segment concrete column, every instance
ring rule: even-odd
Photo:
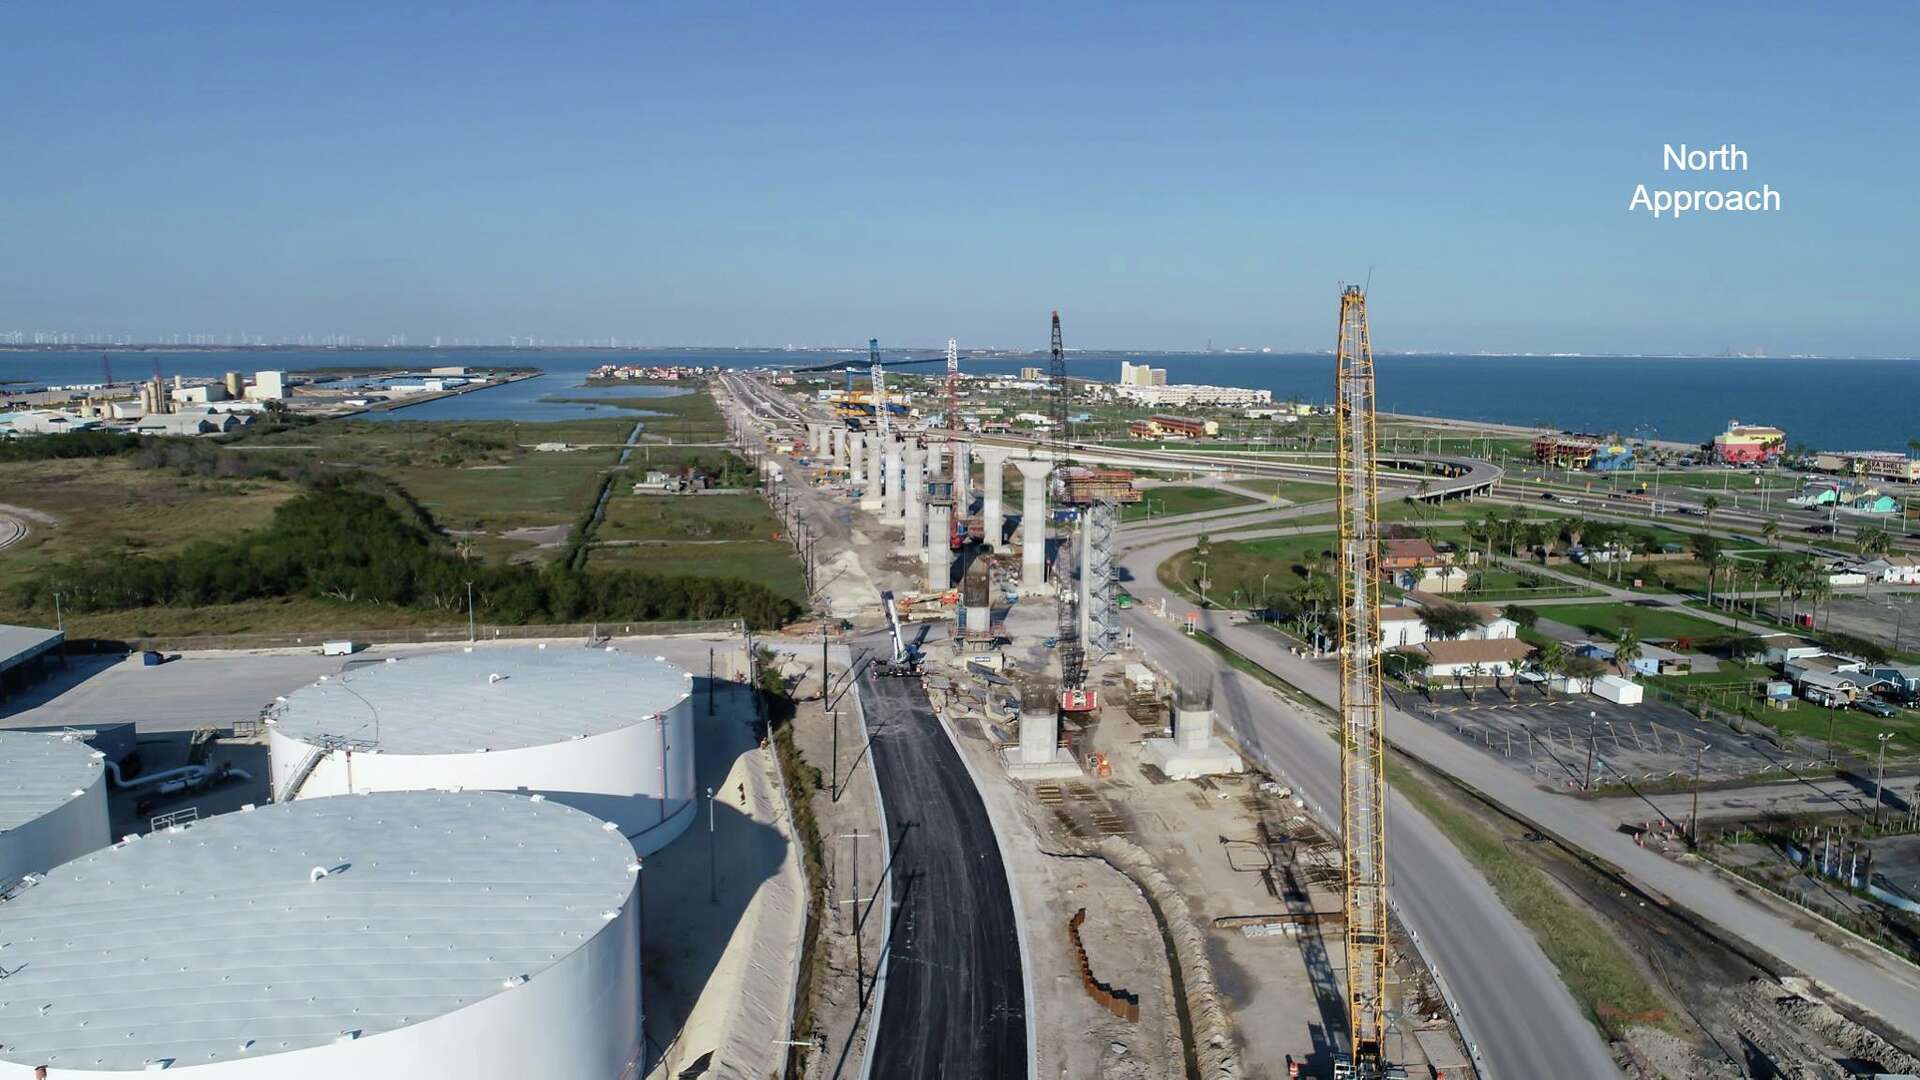
[[[945,444],[935,441],[930,441],[926,448],[926,477],[930,480],[935,479],[941,476]]]
[[[1183,707],[1176,709],[1174,726],[1176,743],[1182,750],[1206,750],[1212,742],[1213,733],[1214,711],[1209,707]]]
[[[860,432],[849,432],[847,438],[848,461],[850,470],[849,480],[850,484],[862,484],[865,479],[865,435]]]
[[[819,423],[809,422],[807,426],[809,452],[811,457],[818,457],[822,454],[825,437],[825,426]]]
[[[885,465],[883,441],[875,431],[865,437],[868,470],[862,502],[862,508],[879,511],[884,509]]]
[[[899,520],[903,512],[902,486],[900,479],[902,464],[902,448],[896,443],[886,447],[884,454],[884,506],[883,517],[890,520]]]
[[[983,514],[983,539],[988,548],[997,550],[1005,546],[1003,502],[1004,467],[1010,452],[1004,449],[980,448],[979,455],[983,464],[984,475]]]
[[[908,442],[904,449],[903,488],[903,519],[905,548],[917,555],[921,552],[926,493],[924,471],[925,459],[924,452],[914,442]]]
[[[1023,460],[1014,463],[1023,477],[1023,507],[1021,529],[1022,559],[1022,592],[1037,591],[1044,587],[1045,577],[1047,521],[1046,517],[1046,481],[1052,466],[1051,461]]]
[[[829,448],[832,466],[843,468],[846,464],[846,438],[847,432],[844,426],[836,425],[828,428]]]
[[[1019,715],[1018,752],[1020,763],[1030,765],[1050,764],[1054,762],[1058,748],[1058,724],[1059,716],[1057,708],[1037,704],[1030,708],[1023,706]]]
[[[945,501],[928,504],[926,530],[927,586],[930,591],[943,592],[952,586],[953,554],[950,546],[951,526],[953,507]]]
[[[955,503],[955,513],[963,518],[970,514],[972,507],[970,483],[971,477],[972,448],[969,442],[957,442],[952,445],[952,470],[953,496]]]

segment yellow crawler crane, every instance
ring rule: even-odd
[[[1342,781],[1342,824],[1345,869],[1346,957],[1352,1059],[1341,1072],[1360,1079],[1390,1075],[1384,1055],[1385,982],[1389,954],[1384,794],[1380,539],[1377,486],[1375,381],[1363,289],[1348,285],[1341,294],[1335,415],[1338,450],[1338,531],[1340,546]]]

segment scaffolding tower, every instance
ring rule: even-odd
[[[1383,693],[1380,610],[1381,594],[1376,442],[1375,384],[1364,293],[1359,286],[1347,286],[1341,293],[1335,404],[1341,621],[1342,820],[1346,957],[1352,1076],[1364,1078],[1386,1075],[1384,1024],[1386,971],[1389,958],[1383,744]]]
[[[1080,513],[1080,633],[1086,662],[1096,662],[1115,651],[1120,639],[1119,615],[1114,598],[1114,544],[1117,521],[1116,503],[1097,498]]]

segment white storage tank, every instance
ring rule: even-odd
[[[325,1080],[456,1076],[466,1080],[624,1076],[641,1052],[637,859],[617,830],[559,803],[490,792],[394,792],[296,802],[231,813],[124,841],[59,868],[0,908],[0,934],[8,976],[0,986],[0,1080],[25,1080],[43,1065],[53,1077],[119,1077],[144,1070],[215,1080]]]
[[[0,730],[0,893],[30,874],[38,874],[109,844],[111,837],[103,756],[77,736]],[[0,954],[0,969],[12,967]]]
[[[692,675],[666,661],[610,649],[529,646],[435,653],[356,666],[291,693],[268,712],[273,797],[278,801],[367,791],[459,788],[541,793],[616,824],[643,855],[676,838],[695,817]]]

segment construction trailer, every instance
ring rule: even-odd
[[[1082,467],[1073,467],[1060,470],[1064,503],[1076,506],[1086,506],[1098,500],[1121,504],[1131,504],[1140,502],[1144,494],[1135,484],[1135,474],[1132,470]]]

